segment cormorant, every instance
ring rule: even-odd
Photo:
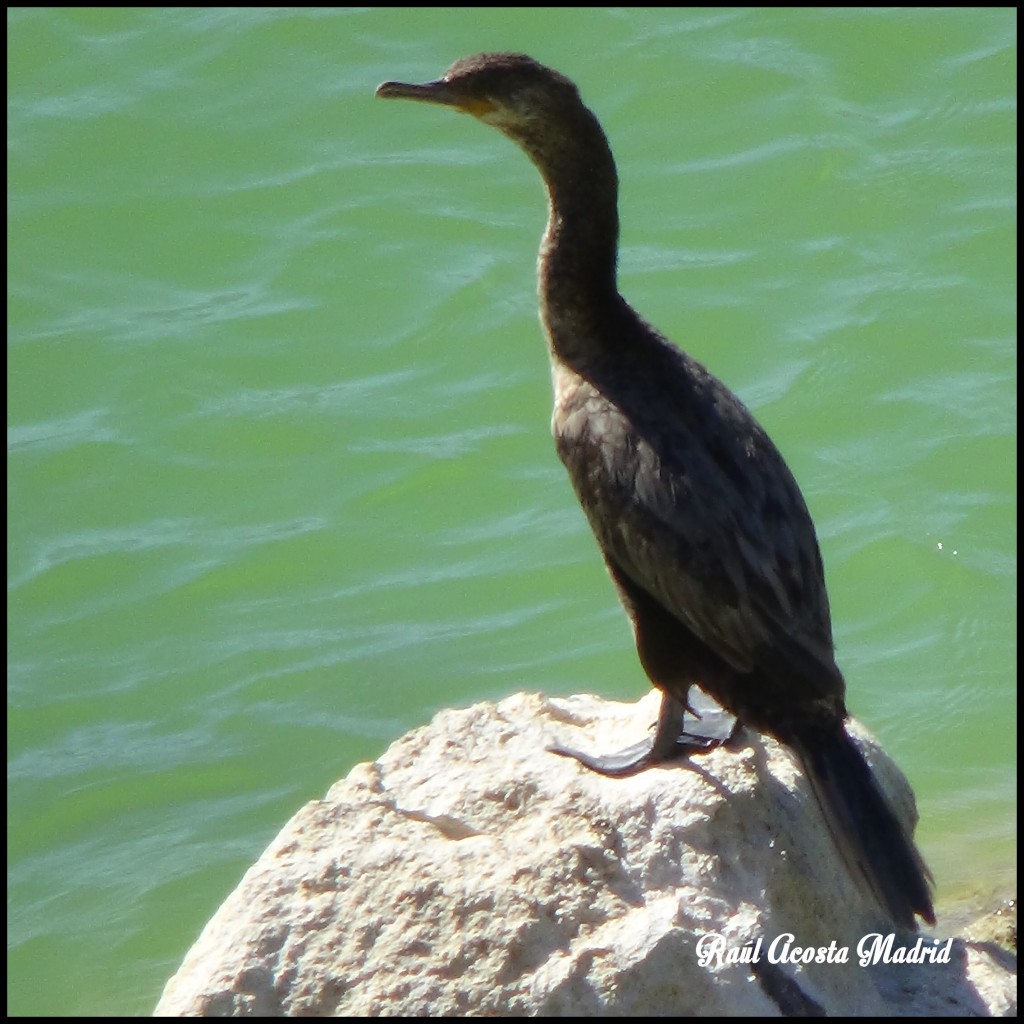
[[[879,788],[863,756],[845,731],[845,681],[835,661],[828,597],[815,529],[798,485],[773,442],[740,400],[696,360],[667,341],[626,303],[617,288],[618,219],[616,166],[606,136],[571,80],[521,53],[491,53],[458,60],[439,79],[422,84],[383,82],[375,95],[431,102],[469,113],[517,142],[537,167],[547,189],[550,211],[538,265],[540,316],[549,347],[554,391],[552,430],[557,448],[633,627],[638,654],[646,675],[663,696],[654,737],[617,754],[598,758],[554,747],[604,775],[622,776],[706,746],[680,730],[690,687],[697,684],[746,726],[772,735],[793,749],[803,765],[835,840],[849,868],[899,927],[916,928],[915,914],[934,924],[928,869]]]

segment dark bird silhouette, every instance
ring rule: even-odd
[[[799,487],[777,448],[740,400],[698,362],[666,340],[627,304],[617,290],[618,216],[616,167],[606,136],[571,80],[523,54],[481,54],[458,61],[440,79],[422,84],[384,82],[376,95],[426,101],[470,113],[517,142],[538,168],[547,190],[550,214],[538,257],[540,313],[552,363],[555,443],[634,630],[639,659],[651,682],[664,696],[653,737],[617,754],[599,757],[556,748],[606,776],[629,774],[708,745],[681,732],[690,687],[697,684],[745,725],[770,734],[789,746],[800,758],[840,852],[852,872],[899,927],[916,928],[915,914],[934,924],[928,870],[875,781],[869,766],[845,730],[844,678],[835,663],[829,604],[814,526]]]

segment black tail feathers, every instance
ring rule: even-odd
[[[863,881],[896,925],[909,929],[916,929],[915,913],[934,926],[935,918],[931,895],[931,876],[912,840],[907,834],[878,785],[870,768],[857,746],[841,726],[837,730],[797,737],[790,743],[799,755],[837,846],[854,878]]]

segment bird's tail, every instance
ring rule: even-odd
[[[841,725],[837,730],[799,736],[791,741],[802,762],[824,816],[838,848],[854,877],[863,881],[895,924],[908,929],[916,929],[915,913],[934,926],[935,918],[931,895],[931,875],[912,840],[903,827],[880,788],[867,761]]]

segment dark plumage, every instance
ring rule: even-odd
[[[563,749],[592,769],[614,776],[628,774],[700,746],[679,734],[690,685],[698,684],[744,724],[777,737],[799,755],[841,851],[852,871],[899,926],[915,927],[915,913],[934,923],[927,870],[845,729],[844,679],[834,660],[829,604],[814,526],[798,486],[773,442],[737,397],[705,368],[647,324],[619,295],[616,279],[618,240],[617,172],[605,133],[569,79],[521,54],[484,54],[458,61],[438,80],[419,85],[389,82],[378,87],[377,96],[408,98],[456,107],[501,130],[524,150],[542,174],[549,198],[549,218],[539,257],[540,311],[554,373],[554,440],[632,624],[641,664],[664,698],[654,738],[619,754],[596,758]]]

